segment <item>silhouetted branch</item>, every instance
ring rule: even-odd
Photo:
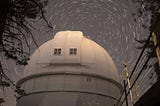
[[[29,52],[30,52],[30,46],[28,42],[28,38],[31,37],[34,43],[37,47],[39,47],[37,43],[32,34],[31,29],[36,29],[29,23],[28,18],[33,19],[37,18],[38,17],[42,17],[42,18],[46,23],[48,27],[48,28],[52,28],[52,26],[50,26],[45,16],[44,15],[44,7],[47,3],[48,0],[43,1],[39,0],[2,0],[0,4],[0,27],[0,52],[4,52],[7,57],[15,59],[18,63],[22,64],[28,58],[24,55],[30,54],[29,53],[25,54],[24,51],[26,50],[25,46],[28,48]],[[22,63],[20,62],[21,60],[22,62]],[[25,44],[24,43],[25,41]]]

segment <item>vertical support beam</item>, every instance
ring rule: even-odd
[[[134,102],[138,101],[139,97],[139,86],[137,82],[135,82],[135,101]],[[136,77],[134,73],[133,76],[133,80],[137,79],[134,77]]]
[[[139,87],[137,83],[135,83],[135,91],[136,97],[136,101],[138,101],[139,97]]]
[[[124,88],[125,94],[126,106],[128,106],[128,102],[127,93],[125,85],[125,80],[123,80]]]
[[[153,31],[152,36],[152,38],[155,46],[157,44],[158,42],[157,36],[159,35],[156,35]],[[158,47],[156,49],[156,53],[158,58],[159,66],[160,64],[160,48]]]
[[[125,75],[127,80],[129,91],[131,103],[131,106],[133,106],[134,102],[133,101],[133,97],[131,87],[129,76],[128,65],[124,63],[123,64],[125,68]]]

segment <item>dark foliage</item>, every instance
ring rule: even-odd
[[[154,32],[156,35],[160,35],[160,0],[132,0],[135,2],[139,4],[140,6],[140,7],[137,11],[137,15],[138,17],[147,16],[147,14],[151,15],[151,20],[147,20],[151,22],[150,23],[149,30]],[[147,56],[149,56],[150,55],[152,50],[153,50],[155,46],[153,40],[153,39],[148,40],[150,41],[144,40],[135,40],[141,44],[140,48],[139,46],[138,49],[147,48]],[[157,74],[158,75],[158,79],[160,79],[160,69],[157,56],[156,54],[156,50],[154,54],[152,57],[152,58],[156,58],[156,59],[153,64],[154,70]],[[160,41],[160,36],[157,36],[157,41]],[[146,25],[142,25],[142,27],[147,28]],[[134,16],[136,16],[136,14],[131,14]],[[158,44],[158,47],[160,47],[160,44]],[[135,19],[134,19],[135,21],[137,20]],[[147,43],[147,44],[144,43],[148,42]]]
[[[150,30],[151,30],[155,23],[156,18],[157,19],[160,12],[160,0],[133,0],[131,1],[135,2],[139,4],[139,9],[138,7],[137,13],[132,13],[132,16],[136,18],[134,18],[135,22],[137,17],[138,18],[143,16],[147,16],[148,14],[151,15],[151,20],[146,20],[151,22],[150,23],[151,25],[150,26]],[[143,24],[142,23],[142,27],[147,28],[147,25]]]
[[[141,46],[138,46],[137,49],[141,49],[146,48],[147,50],[147,56],[149,57],[155,46],[152,40],[149,40],[147,44],[146,45],[144,44],[148,41],[146,39],[144,40],[139,40],[135,39],[137,42],[141,44]],[[154,52],[154,55],[153,53],[152,58],[156,57],[156,52]]]
[[[31,36],[34,42],[33,34],[32,36],[31,29],[32,25],[29,23],[28,19],[42,18],[46,23],[47,21],[44,16],[44,8],[47,3],[47,0],[42,1],[40,0],[1,0],[0,3],[0,53],[4,53],[5,56],[12,59],[16,60],[17,63],[21,65],[26,65],[29,58],[29,53],[30,49],[28,41],[29,36],[30,38]],[[28,48],[27,52],[26,53],[25,49]],[[48,23],[47,23],[49,27],[50,27]],[[35,41],[34,43],[37,45]]]
[[[5,103],[4,98],[0,98],[0,104],[4,103],[4,101]]]

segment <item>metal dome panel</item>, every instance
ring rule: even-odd
[[[40,73],[45,72],[66,71],[71,71],[92,73],[105,76],[108,78],[110,78],[118,81],[118,75],[116,67],[109,55],[103,48],[93,41],[83,36],[82,32],[78,31],[61,31],[63,32],[58,32],[53,39],[45,43],[36,50],[31,57],[28,66],[26,66],[24,73],[24,77],[31,75]],[[70,48],[74,48],[78,49],[76,55],[70,55],[69,52]],[[61,54],[59,55],[54,55],[54,49],[57,49],[55,48],[60,48],[61,50]],[[68,64],[79,64],[80,68],[75,69],[77,70],[72,70],[72,66]],[[62,64],[66,64],[65,66]],[[56,68],[52,67],[56,66]]]

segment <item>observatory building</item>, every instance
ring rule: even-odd
[[[53,39],[45,43],[36,50],[30,58],[30,60],[24,71],[23,78],[18,81],[17,86],[18,86],[25,91],[26,95],[22,95],[17,101],[17,106],[115,106],[117,102],[121,92],[122,87],[119,82],[118,73],[116,67],[114,63],[109,55],[103,48],[93,41],[83,36],[82,32],[78,31],[62,31],[57,33]]]

